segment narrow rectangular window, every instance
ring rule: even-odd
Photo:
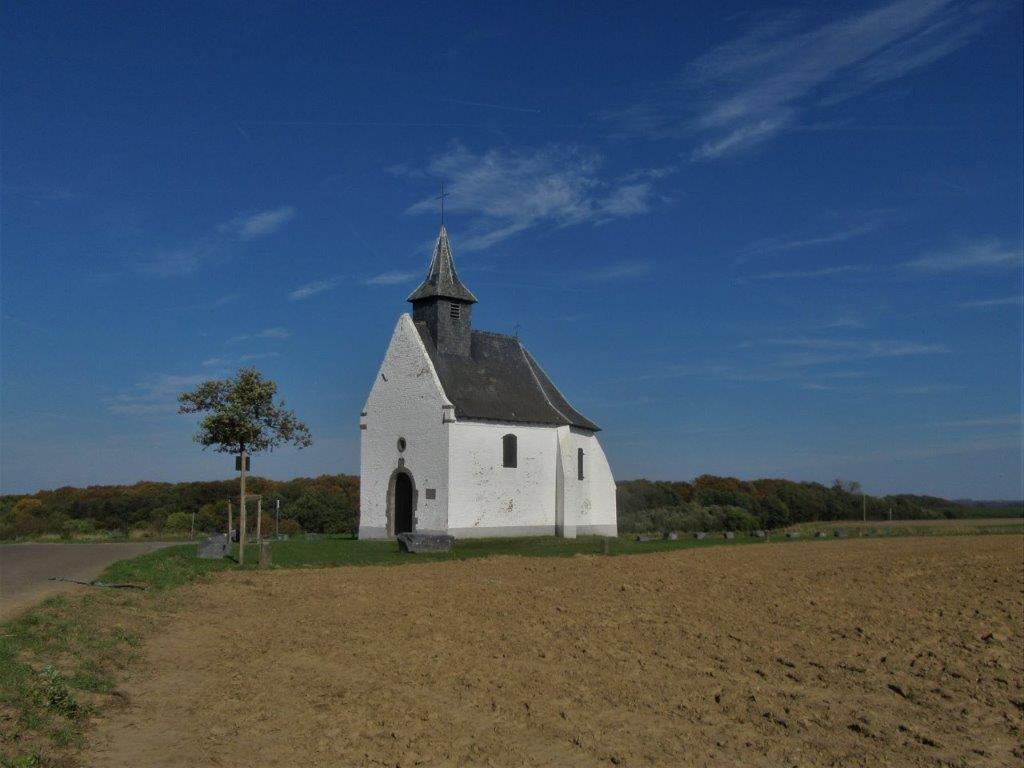
[[[507,434],[502,438],[503,444],[503,466],[509,468],[517,468],[517,439],[515,435],[511,434]]]
[[[461,319],[461,305],[454,302],[450,304],[450,317],[453,319]]]
[[[577,453],[578,475],[578,480],[584,480],[584,452],[582,448],[579,448]]]

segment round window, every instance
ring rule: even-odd
[[[404,437],[399,437],[397,443],[397,448],[399,452],[403,452],[406,448],[407,443]]]

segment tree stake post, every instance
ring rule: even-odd
[[[240,464],[240,532],[239,565],[244,565],[244,555],[246,540],[247,517],[246,494],[246,452],[243,447],[240,455],[241,459]]]

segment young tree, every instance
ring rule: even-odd
[[[286,409],[283,401],[273,402],[278,388],[273,381],[265,380],[255,367],[241,369],[234,378],[202,382],[194,391],[179,394],[179,414],[204,413],[194,440],[205,448],[213,446],[219,452],[235,454],[241,458],[240,492],[241,502],[241,530],[239,562],[244,563],[246,508],[245,502],[246,458],[249,454],[270,451],[284,444],[293,444],[300,448],[307,447],[313,443],[307,426],[297,418],[294,412]]]

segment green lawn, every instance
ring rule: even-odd
[[[452,553],[422,554],[401,553],[395,541],[361,540],[340,536],[327,536],[311,542],[301,538],[271,543],[273,568],[329,567],[336,566],[396,565],[505,555],[539,557],[549,557],[602,554],[605,541],[602,537],[582,537],[572,540],[549,537],[471,539],[458,540]],[[143,584],[158,589],[174,587],[208,573],[239,568],[234,559],[201,560],[196,557],[196,544],[190,544],[166,548],[113,564],[100,577],[100,581]],[[762,540],[739,534],[736,539],[724,539],[721,534],[711,534],[701,540],[686,536],[674,541],[660,540],[639,543],[632,538],[608,539],[609,555],[619,555],[714,546],[764,543]],[[246,570],[256,568],[257,547],[249,544],[246,548]],[[237,546],[232,555],[237,558]]]
[[[558,557],[604,554],[605,538],[587,536],[571,539],[548,537],[459,539],[450,553],[412,555],[400,552],[396,542],[388,540],[359,540],[344,536],[325,536],[312,542],[299,538],[271,543],[273,568],[392,565],[455,560],[505,555],[533,557]],[[187,544],[167,548],[113,564],[99,578],[104,581],[144,584],[156,589],[171,588],[212,572],[239,568],[235,559],[201,560],[196,557],[196,544]],[[830,540],[836,527],[844,528],[848,538],[935,535],[963,535],[1023,532],[1021,521],[950,521],[958,524],[937,525],[923,520],[864,525],[857,523],[810,523],[799,526],[801,538],[792,541],[779,532],[772,533],[771,542],[816,541],[814,534],[822,530]],[[764,544],[765,540],[738,533],[736,539],[725,539],[721,533],[709,533],[704,540],[683,533],[678,540],[636,541],[634,535],[607,539],[608,555],[623,555],[708,547]],[[247,545],[245,570],[256,569],[257,547]],[[237,545],[232,553],[237,559]]]

